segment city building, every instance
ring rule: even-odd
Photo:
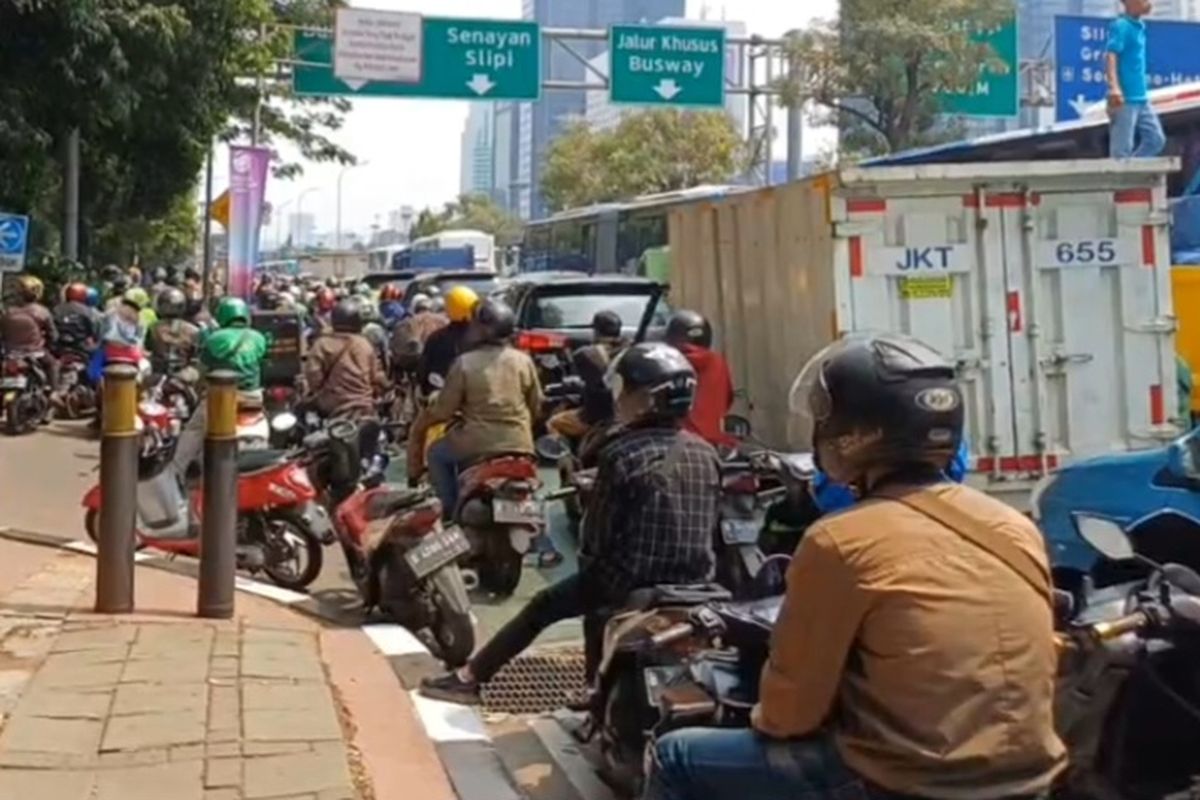
[[[483,102],[471,103],[461,140],[460,181],[460,195],[480,194],[491,195],[493,185],[495,104]]]
[[[492,178],[491,196],[501,206],[511,211],[516,211],[518,194],[521,187],[518,183],[519,137],[520,104],[510,102],[494,103]]]
[[[544,217],[547,210],[538,188],[541,162],[550,143],[571,119],[584,117],[586,107],[585,91],[545,91],[538,103],[520,103],[516,127],[516,173],[509,196],[509,208],[525,218]],[[643,23],[685,15],[686,0],[522,0],[522,18],[536,21],[544,28],[605,29],[614,24]],[[586,74],[586,67],[562,48],[548,43],[543,51],[545,77],[554,80],[584,81]],[[595,58],[606,46],[601,42],[574,42],[571,47],[586,59]]]
[[[310,213],[293,213],[288,216],[287,223],[287,235],[293,247],[299,248],[311,246],[315,242],[316,224],[315,214]]]
[[[409,235],[416,219],[416,211],[414,207],[406,205],[394,210],[389,211],[387,215],[387,229],[401,234],[406,240]]]
[[[606,130],[616,127],[624,115],[639,110],[635,107],[614,105],[610,102],[608,89],[598,89],[585,92],[584,119],[591,128],[597,130]],[[660,20],[654,24],[700,27],[725,27],[727,38],[747,36],[746,23],[729,21],[695,20],[673,17]],[[745,136],[748,117],[748,97],[742,94],[727,94],[725,108],[740,130]],[[740,84],[745,65],[740,62],[738,48],[727,48],[726,65],[726,79],[728,84]],[[605,76],[609,75],[609,52],[606,50],[589,61],[589,65],[599,73]]]

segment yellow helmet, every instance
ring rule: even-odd
[[[43,284],[41,280],[35,276],[29,275],[21,275],[17,280],[19,294],[22,299],[27,302],[36,302],[41,300],[43,296],[44,290]]]
[[[470,320],[479,301],[479,298],[475,291],[466,286],[456,285],[449,290],[444,297],[446,312],[450,320],[454,322],[466,322]]]

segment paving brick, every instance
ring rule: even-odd
[[[331,704],[300,710],[246,710],[243,715],[243,728],[246,741],[305,741],[340,740],[342,736],[340,725]]]
[[[209,745],[222,743],[237,742],[241,739],[241,732],[239,727],[231,728],[209,728],[205,736],[205,740]]]
[[[99,754],[97,762],[100,768],[146,766],[161,764],[168,762],[168,749],[164,747],[138,750],[105,752]]]
[[[120,679],[122,683],[141,682],[166,684],[180,682],[188,683],[203,682],[208,676],[208,659],[206,655],[195,658],[177,658],[149,657],[142,660],[130,660],[126,665]]]
[[[95,754],[100,741],[103,725],[101,721],[86,719],[46,719],[18,713],[8,721],[0,738],[0,750],[90,756]]]
[[[16,800],[43,798],[50,800],[90,800],[95,777],[90,772],[54,772],[43,770],[28,770],[6,769],[0,771],[0,798],[12,798]]]
[[[64,770],[77,770],[95,768],[97,761],[96,753],[84,754],[72,754],[0,750],[0,774],[11,769]]]
[[[203,760],[208,754],[206,746],[202,744],[171,746],[169,756],[171,761],[196,760]]]
[[[123,716],[110,718],[104,735],[101,749],[105,751],[124,750],[134,750],[152,747],[165,747],[201,743],[205,742],[205,724],[203,710],[185,710],[171,712]]]
[[[238,758],[223,758],[221,759],[210,759],[205,762],[205,777],[204,784],[206,789],[231,788],[240,787],[242,780],[242,760]]]
[[[238,789],[230,788],[220,789],[205,790],[202,800],[241,800],[242,796]]]
[[[317,638],[314,632],[269,628],[251,627],[249,626],[243,629],[242,638],[243,643],[247,645],[272,644],[288,645],[300,647],[314,647],[317,643]]]
[[[326,790],[317,793],[317,800],[357,800],[356,792],[350,787]]]
[[[333,701],[329,688],[323,683],[312,682],[288,683],[257,681],[247,681],[242,684],[242,705],[247,710],[297,710],[315,706],[332,707]]]
[[[213,758],[236,757],[242,755],[242,748],[240,744],[236,742],[230,742],[210,744],[206,745],[205,753],[208,758]]]
[[[77,691],[65,689],[50,689],[43,688],[26,693],[21,699],[18,709],[28,709],[30,715],[47,718],[103,720],[107,715],[112,704],[113,694],[108,691]]]
[[[261,741],[247,741],[242,744],[242,754],[249,757],[276,755],[311,751],[311,746],[306,742],[283,742]]]
[[[214,657],[211,662],[209,674],[214,677],[225,678],[232,678],[237,677],[239,670],[239,660],[235,657]]]
[[[297,647],[273,644],[251,648],[248,644],[243,651],[241,675],[245,678],[263,678],[322,681],[326,678],[322,665],[314,652]]]
[[[95,800],[185,800],[203,800],[202,761],[189,762],[177,762],[148,767],[135,767],[97,772]]]
[[[344,747],[336,750],[330,748],[317,752],[270,756],[245,760],[244,768],[243,794],[246,800],[256,800],[300,793],[312,793],[328,790],[344,790],[352,785],[346,763]]]
[[[125,644],[107,647],[100,647],[91,649],[65,652],[50,653],[43,663],[43,667],[52,667],[62,665],[72,665],[97,664],[119,662],[126,660],[128,653],[128,648]]]
[[[55,653],[108,648],[119,645],[127,647],[133,640],[137,630],[134,626],[115,625],[113,626],[95,626],[73,631],[66,631],[58,636],[52,648]]]
[[[208,728],[232,728],[239,727],[241,723],[239,695],[235,686],[217,686],[213,685],[210,691],[208,714]]]
[[[37,672],[31,685],[32,689],[50,688],[54,689],[65,688],[102,688],[115,687],[120,677],[123,667],[122,663],[82,664],[58,663],[54,665],[43,665]]]
[[[147,684],[134,683],[118,685],[111,713],[115,716],[183,711],[192,711],[203,712],[208,702],[208,687],[202,683]]]

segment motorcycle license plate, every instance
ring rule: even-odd
[[[758,519],[723,519],[721,523],[722,539],[726,545],[753,544],[757,543],[763,525]]]
[[[493,518],[497,523],[508,524],[520,524],[541,525],[544,519],[542,502],[534,498],[522,500],[511,500],[496,498],[493,502]]]
[[[651,708],[659,708],[663,691],[669,686],[677,682],[687,674],[687,670],[683,666],[677,665],[670,666],[648,667],[643,669],[643,679],[647,702]]]
[[[459,527],[451,526],[425,537],[421,542],[405,553],[406,561],[418,580],[453,562],[458,558],[470,551],[470,543]]]
[[[28,383],[28,378],[25,376],[11,376],[0,379],[0,389],[8,389],[21,390],[26,388]]]

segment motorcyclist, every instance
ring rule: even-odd
[[[445,311],[450,323],[430,334],[425,342],[418,368],[418,379],[426,395],[435,389],[429,381],[429,375],[436,374],[445,378],[455,360],[467,349],[467,338],[472,318],[479,301],[478,295],[468,287],[459,285],[452,288],[445,295]]]
[[[444,384],[434,404],[420,413],[409,434],[408,461],[410,481],[419,477],[425,472],[424,455],[425,434],[430,426],[460,417],[462,421],[428,450],[428,465],[431,481],[442,502],[444,514],[453,514],[457,503],[459,465],[497,453],[534,453],[532,434],[533,422],[541,407],[542,393],[535,366],[527,354],[511,346],[509,341],[515,330],[515,318],[511,308],[497,300],[478,302],[470,327],[477,346],[457,359],[445,375]]]
[[[613,311],[603,310],[595,314],[592,321],[593,343],[579,348],[572,353],[572,364],[576,374],[583,382],[580,407],[559,411],[547,420],[547,430],[564,437],[574,439],[585,436],[594,426],[606,423],[612,419],[614,411],[612,395],[604,383],[604,377],[611,362],[627,344],[622,337],[622,321],[620,316]]]
[[[310,341],[332,331],[332,312],[338,301],[335,291],[329,287],[321,287],[314,296],[309,335]]]
[[[131,286],[128,276],[122,272],[118,272],[112,278],[109,284],[109,296],[105,303],[104,312],[108,313],[118,308],[123,304],[126,292],[130,290]]]
[[[22,275],[17,278],[13,305],[5,310],[0,318],[0,327],[6,356],[34,356],[46,374],[50,387],[57,386],[57,362],[49,350],[57,344],[58,334],[53,315],[41,302],[44,290],[41,280],[31,275]]]
[[[338,302],[332,313],[333,332],[318,339],[308,352],[305,363],[305,380],[315,408],[325,418],[370,415],[375,414],[375,399],[385,386],[385,376],[373,345],[362,335],[363,325],[362,301],[357,298],[348,298]]]
[[[724,420],[732,406],[734,395],[729,366],[721,354],[712,349],[713,334],[711,325],[704,316],[692,310],[681,309],[674,312],[668,322],[665,336],[666,342],[680,350],[696,370],[698,382],[696,401],[686,423],[686,427],[712,444],[719,446],[733,446],[737,441],[724,432]]]
[[[403,293],[399,286],[395,284],[387,284],[380,290],[379,309],[380,317],[386,329],[390,332],[409,314],[402,301]]]
[[[59,337],[59,348],[65,350],[70,350],[83,354],[90,354],[99,342],[101,317],[88,302],[89,287],[79,281],[68,285],[63,293],[64,301],[54,308],[53,316]]]
[[[201,337],[199,355],[199,363],[204,372],[221,370],[233,372],[237,377],[238,408],[261,408],[263,400],[262,387],[262,363],[268,351],[268,341],[262,333],[250,327],[251,313],[244,300],[234,297],[224,297],[219,301],[214,315],[218,328]],[[206,420],[206,403],[201,403],[179,437],[174,462],[178,474],[183,477],[202,451]]]
[[[584,518],[579,572],[541,591],[462,668],[422,682],[422,694],[451,702],[478,703],[479,689],[551,624],[574,616],[584,616],[585,678],[590,684],[599,663],[603,626],[608,616],[621,607],[632,590],[663,584],[701,582],[710,578],[714,565],[711,535],[717,524],[720,483],[718,457],[712,446],[680,428],[692,402],[696,386],[694,369],[677,350],[661,343],[632,345],[609,366],[608,380],[623,430],[601,452],[595,486]]]
[[[393,367],[400,372],[411,373],[418,369],[425,344],[433,333],[449,324],[449,320],[445,315],[434,312],[432,299],[427,295],[419,293],[412,298],[410,314],[398,323],[392,333],[390,348]]]
[[[154,372],[158,374],[171,374],[193,363],[197,355],[201,332],[199,327],[185,319],[187,308],[187,298],[181,289],[168,287],[159,294],[156,303],[158,321],[147,331],[146,346]]]
[[[127,301],[132,302],[139,310],[139,319],[144,329],[148,331],[157,321],[157,314],[154,309],[149,293],[139,286],[135,286],[127,291],[124,297]]]
[[[793,385],[789,404],[812,433],[816,460],[832,480],[854,487],[864,501],[818,521],[808,530],[789,568],[786,594],[774,628],[751,729],[689,729],[668,734],[656,743],[645,800],[805,797],[1033,798],[1044,795],[1067,759],[1053,722],[1056,661],[1050,573],[1042,537],[1027,517],[985,494],[947,481],[943,471],[962,439],[964,405],[952,364],[930,348],[905,336],[880,334],[843,339],[814,356]]]
[[[156,305],[159,297],[166,289],[170,287],[168,271],[163,267],[156,267],[152,273],[152,283],[150,289],[150,294],[152,299]]]

